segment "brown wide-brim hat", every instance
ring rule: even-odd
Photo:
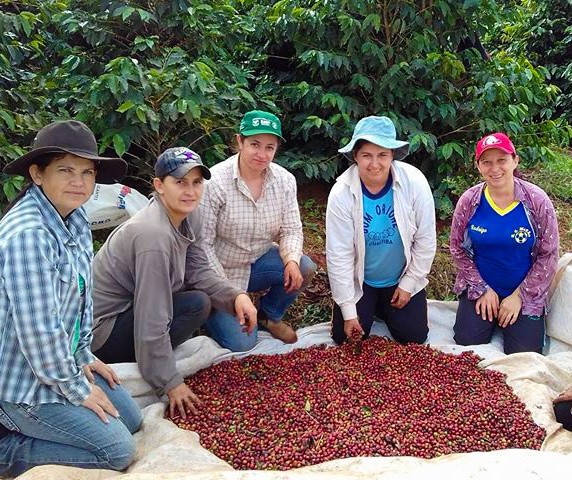
[[[98,155],[97,143],[93,132],[82,122],[74,120],[65,120],[52,123],[41,129],[37,134],[33,142],[32,150],[4,167],[3,172],[7,174],[20,175],[29,178],[29,167],[34,164],[39,164],[42,156],[52,153],[68,153],[76,156],[94,161],[96,170],[96,183],[110,184],[119,182],[124,176],[127,170],[127,163],[120,158],[102,157]]]

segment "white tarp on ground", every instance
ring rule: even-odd
[[[121,476],[121,480],[172,479],[180,480],[243,479],[369,479],[373,478],[423,480],[427,478],[456,479],[462,478],[481,479],[559,479],[572,471],[572,433],[564,430],[555,421],[552,408],[552,399],[562,390],[572,384],[572,340],[549,338],[544,356],[531,353],[523,353],[506,356],[502,351],[500,338],[496,336],[490,344],[473,347],[461,347],[454,344],[452,330],[457,302],[429,301],[430,331],[428,341],[432,346],[449,353],[458,353],[469,348],[483,358],[483,366],[501,371],[507,375],[507,381],[531,412],[535,422],[546,429],[547,435],[542,451],[508,450],[483,453],[454,454],[430,460],[409,457],[357,458],[339,460],[286,472],[235,471],[229,465],[201,447],[197,434],[180,429],[163,417],[164,407],[141,378],[136,364],[120,364],[114,365],[124,384],[144,409],[145,420],[142,429],[136,436],[138,446],[136,460],[126,473],[49,466],[37,467],[22,475],[18,479],[53,480],[77,479],[98,480]],[[202,336],[191,339],[179,347],[176,352],[178,369],[186,376],[214,363],[251,354],[285,353],[293,349],[319,344],[333,344],[329,337],[329,325],[322,324],[299,330],[299,341],[293,345],[286,345],[263,333],[254,349],[247,353],[235,354],[218,346],[212,339]],[[553,298],[568,305],[560,308],[559,322],[571,322],[572,296],[563,294],[559,286],[572,286],[572,263],[567,269]],[[374,324],[373,335],[389,335],[384,324]],[[567,265],[571,262],[563,257],[561,265]]]

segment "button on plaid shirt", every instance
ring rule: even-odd
[[[294,176],[281,166],[271,163],[265,172],[262,193],[258,201],[254,200],[247,186],[240,176],[237,154],[211,168],[212,178],[207,182],[201,206],[204,217],[204,246],[211,265],[220,275],[225,276],[239,288],[246,290],[249,282],[251,265],[271,248],[274,242],[278,243],[280,254],[284,264],[292,260],[299,264],[302,255],[303,233],[297,199],[297,188]]]
[[[92,280],[91,276],[92,240],[87,218],[83,209],[75,210],[64,222],[50,202],[35,185],[0,222],[0,400],[31,405],[43,403],[64,403],[66,399],[77,406],[82,403],[92,391],[81,367],[96,360],[90,351],[92,318]],[[78,315],[82,315],[78,349],[72,355],[71,336]],[[79,273],[85,280],[85,305],[82,312],[78,278]]]

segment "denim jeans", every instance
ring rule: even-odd
[[[308,256],[303,255],[300,262],[300,270],[304,280],[300,289],[291,293],[286,293],[284,287],[284,264],[280,256],[278,247],[273,247],[251,265],[251,272],[248,287],[248,292],[258,292],[268,289],[267,293],[262,296],[260,300],[259,310],[263,311],[270,321],[278,322],[282,319],[286,311],[296,298],[306,287],[316,270],[316,266]],[[204,326],[209,335],[223,347],[235,351],[247,351],[255,346],[257,339],[257,328],[249,335],[238,322],[235,316],[223,311],[213,310]]]
[[[46,464],[51,464],[98,469],[124,470],[132,463],[135,451],[135,444],[132,434],[140,428],[142,417],[140,410],[126,390],[121,385],[112,390],[105,380],[95,373],[96,384],[101,387],[120,414],[119,419],[108,415],[109,423],[105,423],[91,410],[85,407],[59,403],[43,404],[31,406],[0,401],[0,422],[11,431],[0,439],[0,475],[16,476],[33,467]]]
[[[172,347],[175,348],[190,338],[195,331],[207,320],[211,310],[211,304],[209,296],[202,291],[191,290],[173,293],[173,317],[171,322],[168,326]],[[115,324],[109,337],[103,345],[94,353],[98,358],[107,363],[114,363],[135,362],[134,315],[133,307],[118,315]]]

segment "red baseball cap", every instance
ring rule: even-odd
[[[492,149],[499,149],[506,153],[511,154],[516,154],[515,148],[509,137],[503,133],[498,132],[487,135],[480,139],[477,143],[475,152],[476,160],[478,161],[483,153],[487,150]]]

